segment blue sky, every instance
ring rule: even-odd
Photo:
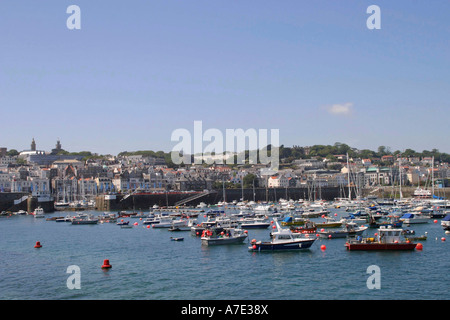
[[[73,0],[19,1],[5,0],[0,2],[0,113],[1,125],[0,146],[21,150],[28,149],[31,139],[35,138],[39,149],[51,150],[59,137],[65,150],[116,154],[126,150],[171,150],[176,143],[170,140],[172,131],[179,128],[193,129],[194,120],[202,120],[204,129],[280,129],[280,143],[286,146],[343,143],[359,148],[377,149],[380,145],[389,146],[393,151],[411,148],[418,151],[436,149],[450,153],[449,124],[450,96],[450,24],[448,20],[450,5],[449,1],[260,1],[165,0],[161,1],[95,1]],[[81,8],[81,30],[70,30],[66,28],[67,6],[75,4]],[[381,7],[381,30],[368,30],[366,8],[373,3]]]

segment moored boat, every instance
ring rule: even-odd
[[[80,215],[76,217],[73,218],[71,222],[73,226],[74,225],[80,225],[93,224],[97,224],[99,220],[100,219],[95,218],[92,214],[88,215]]]
[[[450,214],[446,216],[441,220],[441,226],[445,229],[443,230],[449,231],[450,229]]]
[[[272,232],[271,237],[272,237],[271,241],[260,241],[252,240],[249,249],[251,251],[267,251],[290,250],[300,250],[309,249],[314,242],[316,238],[309,238],[302,234],[298,233],[294,233],[289,229],[281,227],[275,218],[274,221],[277,231]]]
[[[341,227],[343,222],[341,221],[337,221],[333,218],[329,217],[325,217],[326,221],[324,222],[316,222],[316,227],[321,228],[336,228]]]
[[[354,239],[349,239],[345,245],[348,251],[349,250],[411,250],[415,249],[417,244],[410,241],[402,239],[402,229],[398,228],[380,227],[375,237],[371,237],[365,238],[358,236]]]
[[[268,228],[271,224],[269,220],[265,218],[246,218],[248,219],[244,219],[241,223],[241,228],[248,229],[264,229]]]
[[[35,218],[44,218],[45,216],[44,211],[41,207],[37,207],[39,208],[36,208],[32,214],[33,214]]]
[[[354,237],[360,235],[362,235],[364,231],[368,229],[368,227],[362,226],[358,226],[357,224],[347,223],[349,224],[345,224],[343,228],[338,230],[334,229],[330,230],[325,230],[317,232],[318,236],[322,238],[330,238],[332,239],[337,238]]]
[[[229,228],[215,227],[209,230],[205,230],[201,238],[202,245],[216,245],[237,244],[241,244],[247,237],[247,231],[239,228]]]
[[[406,224],[412,224],[427,223],[430,221],[430,217],[431,216],[420,213],[407,213],[402,216],[399,220]]]

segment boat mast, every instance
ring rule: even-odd
[[[348,151],[346,155],[347,157],[347,163],[348,179],[348,193],[349,201],[351,201],[351,194],[350,177],[350,171],[349,162]]]
[[[399,161],[399,193],[400,201],[402,201],[402,179],[401,164],[401,160],[402,156],[401,154]]]
[[[434,155],[432,158],[432,200],[434,197]]]

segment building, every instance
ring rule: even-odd
[[[271,188],[285,188],[289,187],[289,179],[283,175],[279,175],[277,176],[273,176],[269,177],[268,182],[268,187]]]

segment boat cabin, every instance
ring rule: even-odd
[[[378,241],[381,243],[392,243],[401,242],[401,239],[402,229],[398,228],[385,227],[381,227],[378,231]]]

